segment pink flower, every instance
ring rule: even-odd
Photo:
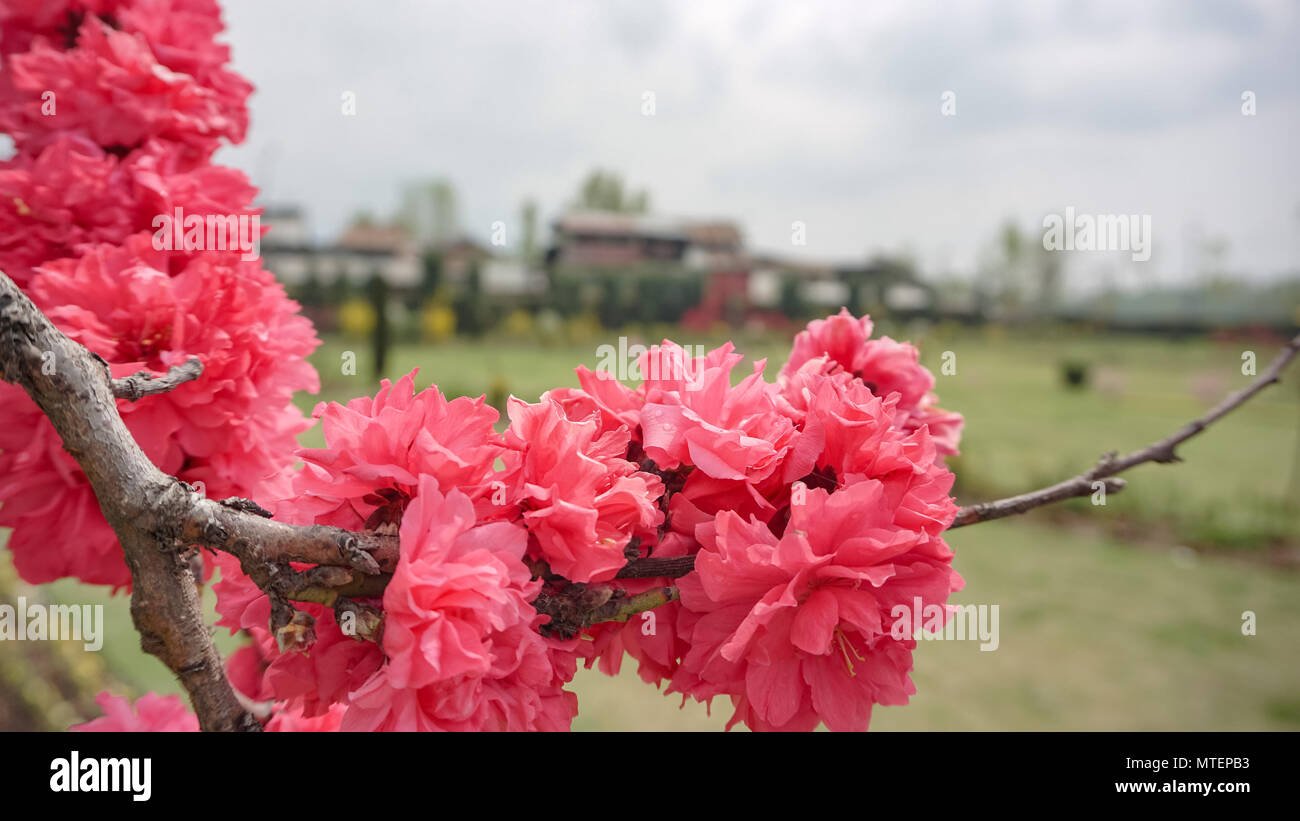
[[[811,730],[821,721],[834,730],[867,730],[872,703],[903,704],[914,689],[908,677],[914,640],[892,638],[888,618],[895,603],[911,607],[914,599],[942,605],[959,581],[951,569],[951,553],[939,538],[899,514],[884,483],[868,479],[833,493],[795,488],[807,498],[792,507],[791,520],[780,538],[760,521],[722,512],[712,524],[696,528],[703,547],[696,560],[696,572],[679,580],[683,607],[677,627],[690,645],[672,687],[704,699],[730,694],[737,708],[733,719],[763,730]],[[931,475],[915,481],[944,484],[941,476]],[[947,521],[956,512],[950,503]]]
[[[327,524],[357,530],[393,527],[406,520],[405,512],[418,497],[423,483],[471,501],[486,519],[504,519],[512,509],[504,504],[504,482],[494,482],[496,460],[506,452],[494,426],[499,414],[480,399],[459,398],[449,401],[434,387],[415,393],[413,371],[394,384],[385,380],[376,396],[356,398],[346,404],[318,404],[314,415],[322,421],[326,447],[298,450],[306,465],[293,476],[293,492],[286,492],[276,507],[279,518],[303,524]],[[324,714],[332,704],[346,702],[350,692],[361,687],[383,666],[385,658],[378,646],[343,635],[330,609],[309,604],[297,605],[315,618],[316,643],[308,654],[269,652],[272,660],[264,676],[272,695],[312,717]],[[265,634],[270,615],[269,599],[242,573],[233,558],[217,557],[223,579],[214,586],[221,626]],[[394,637],[403,635],[400,619],[387,628]],[[396,658],[398,667],[412,662],[405,653]],[[391,584],[400,588],[405,577],[400,575]],[[499,532],[488,527],[481,536]]]
[[[37,37],[56,48],[74,49],[82,26],[110,21],[114,29],[142,37],[160,63],[173,71],[191,76],[203,85],[216,88],[229,85],[232,73],[223,68],[229,61],[229,48],[214,39],[224,29],[216,0],[9,0],[0,11],[0,37],[10,53],[29,51]]]
[[[195,355],[205,367],[200,378],[137,404],[119,400],[119,413],[146,455],[165,472],[192,483],[203,483],[207,495],[262,497],[282,492],[296,436],[308,423],[290,401],[295,390],[317,390],[317,374],[304,358],[318,343],[310,325],[267,271],[232,254],[205,254],[191,258],[172,276],[167,258],[152,250],[146,237],[136,235],[125,248],[97,246],[78,259],[61,260],[42,267],[27,289],[35,302],[68,335],[105,359],[116,377],[144,370],[159,374]],[[52,427],[21,392],[6,384],[0,420],[0,522],[15,529],[9,545],[21,576],[35,584],[70,575],[91,583],[127,586],[130,578],[114,534],[103,521],[83,472],[61,448]],[[82,517],[85,527],[71,539],[64,536],[67,515]]]
[[[61,133],[34,154],[21,153],[0,165],[0,268],[24,288],[36,266],[53,259],[74,256],[97,243],[123,244],[131,234],[142,232],[156,233],[158,216],[173,219],[177,208],[186,217],[251,215],[258,212],[245,206],[257,194],[241,171],[225,167],[184,161],[171,144],[153,139],[121,159],[85,138]]]
[[[198,720],[178,695],[160,696],[152,692],[145,695],[132,704],[128,699],[103,691],[95,699],[105,714],[103,717],[73,726],[69,730],[84,732],[196,732],[200,729]]]
[[[812,361],[817,360],[830,372],[841,369],[860,379],[873,394],[883,397],[898,393],[898,424],[909,431],[927,425],[941,456],[956,454],[963,422],[961,415],[935,408],[934,377],[919,362],[919,353],[914,346],[884,337],[875,340],[869,339],[874,327],[869,317],[855,318],[843,307],[839,314],[809,323],[806,329],[797,335],[789,358],[780,373],[780,383],[783,387]]]
[[[67,26],[82,15],[95,15],[102,16],[111,12],[124,0],[10,0],[0,6],[0,42],[6,43],[6,53],[17,53],[30,50],[33,41],[38,38],[54,43],[67,45],[72,35]]]
[[[115,29],[91,14],[79,22],[74,49],[64,50],[62,44],[37,36],[26,51],[9,54],[7,69],[0,78],[0,129],[12,135],[21,148],[38,148],[35,144],[57,132],[80,132],[101,146],[132,150],[153,136],[175,142],[194,158],[207,159],[223,137],[235,143],[242,141],[248,122],[246,100],[253,87],[237,75],[215,68],[213,60],[224,51],[209,51],[209,59],[200,59],[180,46],[170,55],[188,68],[204,68],[197,77],[161,63],[145,35]],[[171,32],[155,21],[151,30]],[[212,43],[208,49],[225,49]],[[149,19],[138,15],[133,20]]]
[[[547,391],[543,398],[560,403],[569,419],[581,420],[595,416],[598,420],[600,434],[626,427],[633,442],[639,442],[640,424],[640,413],[645,398],[636,391],[627,387],[606,372],[594,372],[581,365],[575,369],[581,388],[558,388]]]
[[[396,686],[417,688],[440,680],[486,674],[492,666],[490,636],[519,623],[531,623],[536,613],[528,602],[537,588],[522,560],[529,534],[521,526],[506,522],[477,523],[469,497],[453,489],[444,496],[433,478],[421,476],[419,494],[403,518],[400,537],[403,550],[396,570],[384,593],[385,624],[384,645],[389,661],[389,678]]]
[[[642,358],[642,372],[653,372],[656,362],[666,361],[673,364],[660,366],[666,372],[690,374],[685,377],[646,380],[643,389],[647,400],[641,411],[642,436],[645,453],[662,469],[673,470],[685,464],[714,479],[758,483],[774,475],[790,481],[807,471],[807,453],[799,447],[800,434],[788,418],[779,413],[762,378],[763,361],[756,363],[753,373],[732,388],[729,373],[743,357],[733,353],[730,343],[702,358],[686,359],[680,348],[668,341]]]
[[[0,165],[0,267],[23,288],[37,265],[52,259],[73,255],[78,244],[120,241],[134,230],[142,230],[147,224],[133,227],[129,187],[119,169],[119,161],[85,138],[62,135],[34,156],[20,154]]]
[[[132,703],[126,698],[113,696],[105,690],[95,700],[105,712],[105,716],[68,728],[75,732],[198,732],[200,728],[197,717],[178,695],[165,696],[149,693]],[[264,728],[269,732],[338,732],[344,710],[341,704],[318,717],[307,717],[292,709],[278,708]]]
[[[570,419],[560,401],[545,397],[536,405],[511,398],[508,411],[512,423],[504,436],[515,466],[506,471],[512,499],[523,511],[524,523],[536,539],[537,553],[557,573],[577,582],[610,580],[627,561],[625,550],[633,538],[652,538],[664,515],[656,503],[664,488],[657,476],[640,471],[628,460],[629,432],[625,427],[601,433],[597,415],[581,420]]]
[[[474,501],[482,516],[504,515],[502,496],[493,494],[505,485],[494,486],[496,460],[506,453],[500,436],[493,430],[499,413],[480,398],[446,399],[436,387],[414,392],[415,370],[393,384],[385,379],[377,396],[353,399],[345,405],[334,403],[318,405],[313,415],[321,420],[326,446],[320,449],[299,449],[298,454],[306,466],[294,479],[294,496],[282,504],[282,515],[293,520],[362,530],[400,521],[403,507],[416,493],[420,476],[433,476],[443,490],[458,489]]]
[[[539,587],[522,562],[528,533],[518,525],[505,522],[476,523],[473,505],[464,494],[454,489],[443,495],[434,479],[424,475],[400,525],[401,559],[384,595],[385,627],[383,642],[387,665],[350,696],[350,706],[343,720],[343,730],[549,730],[566,728],[576,709],[576,700],[561,689],[573,672],[572,663],[558,663],[535,627],[542,620],[529,603]]]
[[[336,704],[322,715],[309,717],[299,711],[287,708],[278,708],[264,729],[268,732],[338,732],[347,708],[341,704]]]

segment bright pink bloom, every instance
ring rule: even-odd
[[[522,561],[529,533],[519,525],[505,522],[476,523],[473,505],[465,495],[453,489],[444,496],[433,478],[421,476],[419,494],[403,518],[400,534],[402,552],[394,575],[384,592],[385,625],[384,647],[389,659],[389,679],[395,686],[417,688],[445,679],[486,674],[492,666],[490,636],[522,622],[531,623],[537,612],[528,603],[538,587]]]
[[[958,581],[950,566],[951,553],[937,536],[900,515],[884,483],[866,479],[834,493],[795,486],[803,500],[792,504],[790,522],[779,539],[764,523],[725,512],[696,530],[704,547],[696,558],[696,572],[679,580],[683,606],[677,628],[690,644],[672,688],[705,699],[724,694],[732,696],[738,720],[764,730],[811,730],[821,721],[834,730],[867,730],[872,703],[902,704],[914,689],[908,677],[914,640],[890,637],[891,607],[919,598],[926,604],[943,604]],[[932,473],[916,481],[944,485],[944,477]],[[950,502],[944,527],[956,512]]]
[[[89,15],[103,16],[112,12],[125,0],[9,0],[0,6],[0,41],[6,45],[6,53],[13,54],[30,50],[34,40],[40,38],[53,44],[68,47],[73,46],[75,28],[70,27],[73,22]]]
[[[297,522],[329,524],[350,529],[374,528],[386,523],[396,524],[406,503],[415,495],[420,476],[433,476],[443,490],[458,489],[472,500],[483,517],[504,513],[499,484],[494,486],[496,460],[506,453],[501,438],[493,428],[500,415],[480,397],[448,400],[435,386],[416,393],[414,388],[415,370],[393,384],[384,379],[377,396],[356,398],[343,405],[333,403],[317,405],[313,415],[321,420],[326,447],[298,450],[306,466],[294,479],[294,497],[283,502],[281,515]]]
[[[790,355],[780,374],[780,382],[783,386],[811,361],[824,358],[828,372],[842,369],[862,380],[871,393],[884,397],[898,393],[898,423],[908,431],[927,425],[941,457],[957,453],[963,421],[961,415],[936,408],[933,375],[919,363],[919,353],[914,346],[885,337],[870,340],[873,325],[869,317],[855,318],[843,307],[839,314],[809,323],[806,329],[797,335]]]
[[[198,720],[178,695],[161,696],[154,693],[148,693],[133,703],[124,697],[117,697],[104,690],[95,699],[105,714],[103,717],[73,726],[69,730],[84,732],[196,732],[200,729]]]
[[[193,77],[204,86],[222,88],[234,81],[245,82],[224,67],[230,59],[229,48],[214,38],[224,29],[216,0],[8,0],[0,9],[0,35],[8,53],[28,52],[38,37],[56,48],[69,49],[75,47],[82,26],[111,20],[112,28],[143,38],[158,61],[173,71]]]
[[[75,732],[199,732],[199,720],[178,695],[163,696],[148,693],[133,703],[123,697],[115,697],[105,690],[95,700],[105,712],[105,716],[68,728]],[[337,732],[345,709],[341,704],[319,717],[307,717],[292,709],[278,708],[264,729],[269,732]]]
[[[65,44],[37,36],[26,51],[10,54],[0,81],[0,129],[12,135],[20,147],[38,148],[36,144],[56,131],[82,133],[99,145],[129,152],[153,136],[178,143],[193,158],[207,159],[223,139],[241,142],[248,124],[246,100],[253,87],[237,75],[214,67],[220,51],[211,51],[209,57],[201,60],[178,49],[171,55],[188,68],[209,68],[198,77],[169,68],[159,60],[145,35],[112,28],[100,18],[90,15],[79,21],[74,48],[64,50]],[[154,31],[174,31],[153,23]]]
[[[729,373],[743,357],[734,353],[730,343],[701,358],[687,358],[679,347],[667,341],[642,357],[642,373],[653,373],[657,369],[673,377],[647,380],[643,387],[646,399],[640,418],[644,451],[662,469],[673,470],[685,463],[716,479],[756,483],[776,474],[791,482],[808,469],[807,454],[798,447],[800,435],[788,418],[778,412],[762,378],[763,362],[756,363],[754,372],[732,388]]]
[[[506,453],[494,426],[499,414],[480,399],[447,399],[434,387],[415,393],[413,371],[393,384],[385,380],[376,396],[318,405],[314,415],[321,420],[326,447],[298,450],[306,465],[293,476],[293,489],[276,506],[279,518],[303,524],[327,524],[355,530],[397,527],[425,481],[475,503],[483,519],[504,518],[512,509],[504,504],[504,482],[496,481],[495,461]],[[320,716],[370,679],[385,662],[379,646],[343,635],[330,609],[303,603],[298,606],[315,618],[316,643],[308,654],[280,654],[273,649],[265,680],[274,697],[301,709],[307,717]],[[239,570],[236,560],[217,557],[223,579],[214,587],[221,624],[233,630],[266,631],[271,606],[265,595]],[[398,666],[408,663],[407,653],[399,655]],[[400,623],[387,629],[401,636]],[[399,587],[404,583],[399,575],[391,584]]]
[[[652,538],[664,515],[656,503],[664,489],[659,477],[641,471],[628,459],[629,433],[625,427],[601,433],[597,415],[574,421],[560,402],[546,397],[536,405],[511,398],[508,411],[512,423],[505,434],[506,445],[514,452],[515,465],[506,472],[513,502],[522,508],[524,522],[537,541],[537,555],[546,560],[553,571],[577,582],[610,580],[627,561],[625,549],[633,538]]]
[[[278,707],[264,729],[268,732],[338,732],[347,708],[341,704],[335,704],[322,715],[309,717],[294,709]]]
[[[581,388],[556,388],[545,393],[544,399],[560,402],[570,420],[581,420],[595,416],[599,420],[600,434],[626,427],[633,442],[640,442],[640,412],[645,399],[638,391],[628,388],[607,372],[590,370],[582,365],[575,369]]]
[[[97,243],[124,244],[133,233],[158,231],[157,217],[173,219],[178,208],[184,217],[237,216],[259,213],[247,206],[257,193],[240,170],[220,166],[183,161],[172,144],[152,139],[121,160],[85,138],[62,133],[34,154],[21,153],[0,165],[0,268],[24,288],[36,266],[57,258],[74,256]]]
[[[383,598],[386,617],[383,645],[388,662],[380,672],[350,696],[351,704],[343,720],[343,730],[553,730],[566,728],[576,710],[576,700],[561,689],[573,672],[572,662],[558,664],[535,625],[544,620],[529,603],[539,588],[522,561],[528,533],[516,524],[496,521],[477,525],[472,502],[456,489],[442,495],[434,478],[422,476],[416,496],[407,509],[400,529],[401,559]]]

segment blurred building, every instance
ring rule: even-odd
[[[655,273],[701,277],[700,300],[683,318],[688,324],[731,323],[787,312],[834,310],[841,306],[911,315],[933,312],[937,306],[936,294],[905,264],[888,260],[853,263],[818,262],[768,254],[751,254],[744,246],[742,230],[733,222],[724,219],[698,220],[612,212],[570,211],[553,222],[554,240],[547,261],[553,275],[572,277],[609,276],[611,272],[629,276]]]
[[[265,265],[287,286],[298,286],[312,279],[325,286],[341,278],[352,284],[362,284],[377,274],[397,289],[416,287],[420,281],[422,273],[421,255],[416,245],[400,227],[359,222],[350,227],[332,244],[317,244],[313,240],[302,210],[296,206],[275,205],[264,208],[262,222],[270,228],[262,242],[262,255]]]
[[[650,264],[667,264],[701,272],[743,255],[742,235],[738,227],[727,221],[692,221],[658,216],[588,211],[577,211],[564,214],[553,223],[554,245],[550,257],[555,265],[574,268],[591,267],[620,267]]]

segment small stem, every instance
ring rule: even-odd
[[[196,357],[191,357],[184,364],[172,366],[164,376],[155,376],[147,371],[141,370],[130,376],[111,380],[112,391],[115,397],[133,402],[145,397],[165,393],[173,390],[183,383],[197,379],[203,372],[202,362]]]

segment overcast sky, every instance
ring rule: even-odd
[[[464,229],[485,239],[495,219],[516,227],[520,202],[533,196],[549,220],[572,199],[582,176],[596,165],[618,171],[632,186],[649,188],[655,210],[668,215],[735,218],[753,247],[816,259],[849,260],[877,251],[907,251],[930,273],[973,271],[1000,224],[1011,217],[1040,237],[1044,216],[1072,206],[1081,214],[1150,214],[1154,243],[1150,262],[1134,266],[1125,254],[1078,256],[1070,263],[1075,280],[1111,273],[1121,283],[1182,277],[1198,237],[1223,237],[1230,269],[1256,279],[1295,269],[1300,246],[1300,4],[1292,2],[849,2],[491,2],[225,1],[234,65],[257,85],[249,140],[219,157],[248,171],[267,202],[302,204],[318,237],[330,238],[359,210],[391,215],[407,182],[447,176],[459,190]],[[791,222],[806,223],[807,246],[791,247]],[[356,93],[356,116],[342,114],[342,92]],[[945,91],[955,93],[956,117],[940,112]],[[1256,116],[1242,116],[1244,91],[1255,94]],[[654,93],[655,116],[641,113],[646,91]]]

